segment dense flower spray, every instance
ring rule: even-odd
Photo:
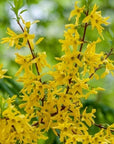
[[[34,53],[35,46],[39,44],[43,40],[43,36],[35,42],[35,34],[30,34],[29,30],[32,24],[40,21],[30,22],[26,22],[22,16],[14,9],[16,5],[12,7],[17,17],[17,22],[23,32],[21,34],[17,34],[9,28],[7,29],[8,37],[2,39],[2,43],[9,43],[9,47],[14,47],[18,49],[25,47],[29,48],[31,54],[24,56],[16,53],[16,57],[15,62],[19,64],[20,66],[19,70],[15,73],[18,78],[18,82],[23,82],[23,87],[20,92],[21,102],[18,109],[15,106],[16,95],[2,102],[7,104],[7,106],[3,111],[1,106],[0,129],[0,136],[1,134],[0,143],[3,144],[15,143],[17,142],[27,144],[37,143],[37,139],[45,139],[49,138],[44,134],[50,129],[52,129],[56,136],[59,137],[60,142],[67,144],[75,144],[79,142],[83,144],[100,144],[98,143],[107,144],[114,144],[114,124],[107,127],[104,127],[100,125],[95,123],[94,119],[96,110],[92,109],[88,114],[87,107],[82,111],[83,106],[82,99],[86,99],[93,94],[97,94],[98,91],[105,90],[101,87],[93,88],[88,84],[94,76],[97,80],[106,76],[110,71],[113,75],[114,67],[114,62],[108,58],[111,54],[112,50],[112,47],[107,55],[102,51],[98,53],[96,52],[97,44],[101,42],[103,38],[102,32],[104,28],[103,28],[102,24],[108,25],[108,17],[102,17],[101,11],[97,11],[98,7],[94,4],[92,12],[84,6],[82,8],[78,7],[78,3],[76,1],[75,5],[75,9],[71,13],[69,19],[70,21],[75,15],[75,22],[72,24],[66,24],[66,30],[64,33],[64,39],[60,41],[64,54],[61,58],[56,58],[59,62],[53,66],[53,70],[46,73],[42,71],[44,67],[50,67],[46,60],[46,52],[38,53]],[[89,26],[93,29],[96,28],[100,37],[93,41],[89,41],[85,40],[86,31]],[[88,130],[93,124],[101,128],[96,134],[90,135]],[[7,76],[4,76],[5,70],[2,70],[2,64],[0,67],[0,79]],[[100,76],[95,72],[105,66],[105,70]],[[50,81],[44,81],[43,78],[45,75],[50,75],[51,77]],[[79,32],[80,27],[84,31],[82,35]],[[21,113],[20,109],[23,109],[24,113]],[[80,19],[83,13],[83,20]],[[35,66],[36,71],[32,70]],[[24,27],[22,27],[21,22],[23,23]]]

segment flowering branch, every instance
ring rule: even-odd
[[[89,78],[93,78],[92,77],[96,72],[98,70],[101,68],[101,64],[100,63],[99,67],[95,68],[94,74],[93,72],[89,77]],[[105,58],[106,59],[110,56],[113,50],[113,48],[111,48],[110,51]]]
[[[102,126],[104,125],[94,123],[95,126],[100,128],[101,129],[105,129],[106,131],[107,127]],[[109,130],[112,132],[114,132],[114,130],[112,129]]]
[[[33,59],[37,58],[36,57],[34,54],[31,46],[29,40],[27,40],[28,45],[30,49]],[[23,32],[24,32],[24,30],[22,26],[19,21],[19,19],[17,22]],[[36,63],[35,64],[35,65],[38,75],[40,75],[38,67]],[[40,81],[41,81],[41,80],[40,79]]]
[[[79,51],[80,53],[82,51],[82,48],[84,43],[86,32],[87,26],[90,24],[86,23],[85,23],[83,36],[81,45]],[[85,13],[86,15],[87,16],[88,16],[89,10]],[[79,54],[77,58],[80,59],[80,54]]]
[[[0,143],[6,143],[6,138],[11,141],[8,143],[16,143],[17,140],[24,143],[37,143],[38,139],[47,139],[44,133],[51,129],[60,138],[60,142],[67,143],[74,143],[78,142],[85,143],[106,143],[108,140],[110,144],[114,141],[112,132],[114,132],[113,127],[114,125],[109,126],[107,128],[94,122],[95,114],[96,110],[94,109],[88,112],[88,107],[84,108],[83,104],[82,99],[86,99],[92,94],[96,94],[98,90],[102,90],[104,89],[99,87],[91,89],[89,83],[90,79],[95,73],[99,69],[106,63],[106,67],[103,76],[105,76],[110,72],[113,74],[114,67],[113,62],[108,58],[112,53],[112,48],[106,56],[103,52],[99,53],[96,53],[96,44],[102,40],[98,37],[98,39],[89,43],[85,39],[87,33],[87,29],[88,25],[91,25],[92,29],[96,28],[100,36],[103,38],[102,33],[103,29],[102,24],[108,25],[107,21],[108,17],[102,17],[100,11],[97,11],[97,7],[95,3],[93,9],[89,14],[89,11],[84,11],[86,10],[85,6],[79,8],[76,1],[75,5],[75,9],[71,11],[70,15],[69,20],[76,15],[76,21],[72,24],[68,24],[66,27],[67,29],[64,34],[64,40],[60,40],[64,54],[61,58],[57,59],[61,61],[59,63],[55,64],[54,69],[48,72],[43,72],[43,68],[46,66],[49,67],[49,66],[46,60],[46,56],[45,52],[35,55],[34,50],[34,45],[33,41],[35,37],[35,34],[29,34],[30,25],[37,22],[25,22],[23,18],[18,14],[20,0],[14,0],[15,4],[15,7],[12,7],[17,17],[17,22],[21,29],[23,33],[21,34],[17,34],[9,28],[7,29],[8,37],[4,38],[2,43],[9,43],[9,46],[14,47],[19,49],[24,47],[27,44],[32,54],[24,56],[17,53],[16,56],[15,62],[19,64],[20,66],[19,70],[17,71],[16,76],[20,75],[18,81],[23,83],[23,87],[20,94],[21,100],[19,103],[19,109],[16,108],[13,101],[16,101],[17,96],[12,97],[7,100],[8,105],[7,106],[2,113],[2,117],[5,119],[0,118],[0,126],[1,130],[4,129],[1,134],[3,135],[5,139],[1,142],[0,138]],[[92,126],[93,125],[106,130],[105,132],[102,130],[92,135],[89,133],[88,128]],[[48,79],[46,83],[41,82],[41,78],[44,79],[47,74],[51,75],[52,79]],[[36,68],[38,75],[36,76],[33,71],[33,67],[34,63]],[[83,24],[83,33],[81,37],[79,32],[82,27],[79,26]],[[39,44],[43,39],[42,37],[35,42],[35,45]],[[3,78],[4,71],[0,71],[1,78]],[[25,26],[23,27],[19,21],[20,18]],[[17,137],[15,131],[19,132]],[[85,18],[81,15],[85,13]],[[80,17],[84,19],[80,22]],[[23,113],[20,109],[23,109],[25,113]],[[83,46],[86,50],[82,51]],[[7,134],[6,132],[8,128],[9,132]],[[84,43],[88,44],[84,47]],[[86,77],[88,75],[88,71],[90,76]],[[102,134],[103,139],[100,138]],[[21,72],[24,72],[21,76]],[[22,10],[20,14],[23,12]]]

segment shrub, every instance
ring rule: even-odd
[[[23,49],[24,46],[32,53],[29,55],[21,55],[17,52],[15,62],[20,65],[19,69],[16,73],[18,80],[16,81],[23,83],[23,87],[21,90],[19,95],[20,99],[20,103],[16,105],[17,96],[15,95],[10,98],[4,100],[2,96],[0,98],[0,136],[1,134],[0,142],[1,144],[18,143],[37,143],[41,139],[48,139],[46,133],[51,129],[61,142],[68,144],[72,143],[74,144],[80,142],[84,144],[90,143],[94,144],[101,143],[107,144],[109,143],[114,144],[114,124],[107,127],[105,127],[102,125],[95,123],[94,119],[96,110],[94,109],[88,112],[88,106],[83,110],[83,105],[82,100],[86,100],[92,94],[96,95],[98,91],[105,90],[100,87],[92,88],[89,82],[94,78],[98,80],[105,77],[109,72],[113,73],[114,68],[113,61],[109,59],[113,49],[111,48],[107,54],[103,51],[99,52],[96,52],[97,46],[104,38],[102,32],[104,28],[102,24],[106,25],[110,24],[107,21],[109,17],[102,17],[101,12],[97,10],[98,8],[95,3],[92,10],[88,7],[84,6],[80,8],[77,2],[75,4],[75,8],[71,11],[70,15],[69,20],[75,16],[74,23],[65,25],[66,29],[64,33],[64,39],[59,41],[62,45],[62,50],[64,53],[62,57],[56,58],[59,62],[52,67],[47,63],[46,58],[46,52],[41,52],[35,53],[35,47],[43,40],[43,36],[36,41],[35,40],[35,34],[30,34],[29,31],[32,24],[39,22],[39,21],[30,22],[29,20],[27,23],[21,15],[25,10],[20,11],[21,6],[21,2],[17,0],[14,0],[14,5],[10,4],[16,16],[16,20],[22,31],[22,33],[18,34],[9,28],[7,28],[8,37],[2,38],[2,43],[9,43],[9,47],[14,47],[17,49]],[[99,35],[98,39],[91,41],[85,38],[87,31],[86,31],[88,27],[91,27],[91,35],[94,28],[97,30]],[[92,135],[89,133],[89,129],[93,124],[101,129],[99,131]],[[5,75],[6,70],[2,69],[2,65],[0,65],[0,77],[1,79],[5,77],[10,78]],[[101,75],[96,72],[103,67],[105,69]],[[43,67],[49,67],[49,72],[43,72]],[[45,76],[50,77],[45,82]],[[83,30],[83,33],[80,31]],[[22,23],[24,26],[23,28]]]

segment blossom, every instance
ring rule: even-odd
[[[32,41],[35,37],[35,35],[33,34],[29,34],[26,29],[27,28],[24,28],[24,32],[21,34],[19,34],[19,36],[22,40],[21,45],[21,47],[27,46],[26,45],[28,41]]]
[[[99,37],[97,40],[87,44],[87,47],[83,55],[84,67],[84,71],[82,72],[84,76],[86,72],[89,72],[89,74],[94,73],[95,69],[95,68],[99,67],[100,64],[103,64],[102,57],[104,57],[103,53],[102,52],[100,53],[96,53],[96,44],[101,42],[101,40]]]
[[[97,111],[94,109],[93,108],[91,113],[86,113],[87,108],[86,107],[82,114],[82,121],[86,121],[84,122],[89,126],[91,126],[94,122],[93,117],[95,117],[94,113]]]
[[[40,22],[39,20],[34,20],[36,21],[30,22],[31,21],[25,22],[25,21],[21,15],[20,14],[20,18],[25,26],[25,28],[29,29],[32,24]]]
[[[113,66],[114,61],[109,59],[104,59],[103,63],[105,64],[105,68],[106,67],[104,72],[101,76],[101,78],[103,78],[110,73],[113,75],[114,75],[114,71],[113,73],[114,69],[114,64]]]
[[[19,55],[21,54],[16,53],[16,57],[17,56],[15,60],[17,63],[21,65],[19,69],[16,73],[15,75],[17,76],[18,75],[23,71],[21,70],[25,70],[25,72],[29,72],[31,67],[30,67],[32,64],[32,56],[31,55],[25,56]]]
[[[14,32],[14,31],[9,28],[7,28],[7,32],[9,36],[10,37],[2,38],[2,43],[1,41],[2,45],[4,43],[9,43],[10,48],[11,47],[16,46],[14,47],[20,49],[21,46],[19,42],[20,38],[20,36]]]
[[[5,78],[3,77],[8,78],[12,78],[9,76],[3,75],[8,71],[6,69],[2,69],[3,65],[4,64],[0,64],[0,79]]]
[[[42,135],[39,129],[36,129],[29,124],[30,119],[29,119],[28,115],[24,114],[26,115],[21,114],[12,104],[13,103],[8,103],[8,107],[3,112],[3,118],[0,118],[0,134],[2,138],[0,139],[0,143],[3,143],[8,144],[9,142],[12,143],[16,143],[18,140],[21,144],[22,142],[25,143],[37,143],[38,136],[39,138],[43,138],[45,139],[46,137],[40,135]]]
[[[76,23],[75,21],[76,27],[78,25],[80,16],[81,16],[81,14],[83,11],[85,7],[84,5],[82,8],[79,8],[77,5],[78,2],[76,0],[75,5],[75,9],[71,11],[70,15],[69,20],[74,16],[76,15],[77,16],[76,19]]]
[[[20,17],[22,21],[25,26],[23,30],[23,33],[21,34],[17,34],[12,30],[9,28],[7,28],[7,32],[9,36],[10,37],[2,38],[2,43],[1,41],[2,45],[4,43],[9,43],[10,48],[11,47],[15,46],[15,48],[19,49],[26,46],[26,45],[29,41],[29,43],[32,49],[34,49],[34,45],[33,40],[35,37],[35,35],[33,34],[29,34],[29,29],[32,24],[39,22],[39,20],[37,20],[31,23],[32,22],[25,22],[23,18],[20,16]],[[44,39],[41,39],[43,38],[39,39],[39,43]],[[37,42],[38,44],[38,41]]]
[[[65,39],[63,40],[59,40],[60,43],[62,43],[62,51],[65,51],[66,54],[69,54],[73,47],[74,51],[78,52],[77,51],[78,46],[82,43],[80,40],[80,36],[77,30],[75,25],[73,24],[69,24],[65,26],[67,29],[68,30],[64,32],[64,35]]]
[[[89,22],[90,20],[92,27],[92,29],[96,28],[98,31],[98,32],[103,39],[102,32],[104,28],[100,25],[103,24],[107,25],[110,24],[106,21],[110,18],[108,17],[102,17],[101,15],[101,11],[95,11],[99,8],[95,5],[97,4],[95,4],[91,13],[87,16],[86,16],[82,22],[85,23]]]
[[[45,38],[43,37],[42,37],[38,39],[35,44],[37,45]]]
[[[21,25],[19,21],[17,21],[23,32],[22,34],[17,34],[8,28],[9,37],[3,39],[3,43],[9,42],[10,46],[14,46],[17,48],[25,47],[27,43],[32,53],[28,55],[21,55],[17,53],[16,54],[15,62],[20,66],[16,74],[18,77],[18,82],[22,82],[23,86],[19,94],[19,102],[17,106],[17,96],[15,95],[8,99],[4,102],[1,98],[0,103],[1,107],[0,108],[1,117],[0,118],[0,136],[1,134],[0,144],[19,143],[27,144],[30,143],[37,143],[37,139],[47,139],[44,133],[51,129],[60,138],[60,142],[67,144],[74,143],[81,143],[85,144],[92,143],[94,144],[99,143],[112,143],[114,140],[112,131],[114,127],[114,124],[108,127],[101,130],[95,134],[91,135],[88,128],[95,124],[94,119],[96,110],[92,108],[92,110],[88,113],[87,108],[84,108],[83,104],[83,100],[88,98],[92,94],[96,94],[100,91],[105,89],[98,87],[91,87],[91,83],[90,81],[93,74],[98,80],[99,76],[95,73],[100,66],[105,65],[106,69],[102,76],[104,76],[110,72],[113,74],[114,67],[113,65],[114,61],[112,61],[108,58],[111,52],[107,55],[102,52],[96,53],[96,44],[102,40],[99,37],[96,41],[89,42],[85,40],[86,28],[91,21],[92,29],[96,28],[101,36],[103,28],[100,24],[109,24],[106,22],[107,18],[103,18],[100,11],[96,12],[97,8],[96,4],[91,12],[88,16],[88,11],[84,13],[87,15],[83,21],[85,24],[83,36],[79,33],[82,29],[83,24],[79,25],[79,19],[84,11],[85,5],[81,8],[78,7],[76,1],[75,5],[75,9],[70,14],[69,20],[74,16],[76,16],[76,20],[75,24],[69,24],[65,26],[66,30],[64,33],[64,40],[59,40],[62,44],[62,50],[65,54],[59,58],[55,58],[60,61],[53,66],[49,73],[44,71],[45,66],[50,67],[46,60],[46,52],[41,52],[35,53],[34,49],[34,45],[38,45],[43,39],[43,36],[34,42],[35,35],[29,33],[30,28],[32,24],[39,21],[32,22],[28,21],[27,23],[20,15],[21,20],[24,25],[24,29]],[[3,78],[6,70],[2,70],[2,65],[0,65],[0,78]],[[36,69],[33,69],[35,65]],[[49,78],[48,75],[52,75]],[[6,107],[4,106],[6,103]]]

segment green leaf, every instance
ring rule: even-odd
[[[110,29],[109,28],[109,33],[111,38],[114,38],[114,34],[112,30]]]
[[[88,10],[90,6],[90,5],[92,1],[93,0],[86,0],[85,3],[86,6]]]
[[[14,0],[14,4],[16,8],[17,5],[17,0]]]
[[[1,79],[0,82],[0,88],[3,92],[7,92],[9,95],[11,97],[16,94],[17,94],[15,91],[15,89],[8,86],[8,84],[4,83],[3,79]]]
[[[47,143],[52,144],[57,144],[57,142],[56,135],[54,134],[52,129],[49,129],[48,134],[48,138],[45,142],[45,144],[49,144]]]
[[[16,9],[18,10],[22,7],[23,3],[23,1],[21,0],[14,0],[14,4]]]
[[[12,8],[14,7],[10,1],[9,3]]]
[[[5,99],[1,96],[0,97],[0,119],[2,116],[2,112],[6,109],[8,105]]]
[[[9,3],[11,7],[11,9],[15,14],[17,18],[18,21],[19,18],[18,13],[20,9],[23,5],[23,0],[14,0],[14,7],[13,5],[10,1]],[[22,13],[26,10],[23,11],[24,10],[21,11]]]
[[[20,14],[24,13],[24,12],[28,10],[26,9],[25,9],[21,11]]]

